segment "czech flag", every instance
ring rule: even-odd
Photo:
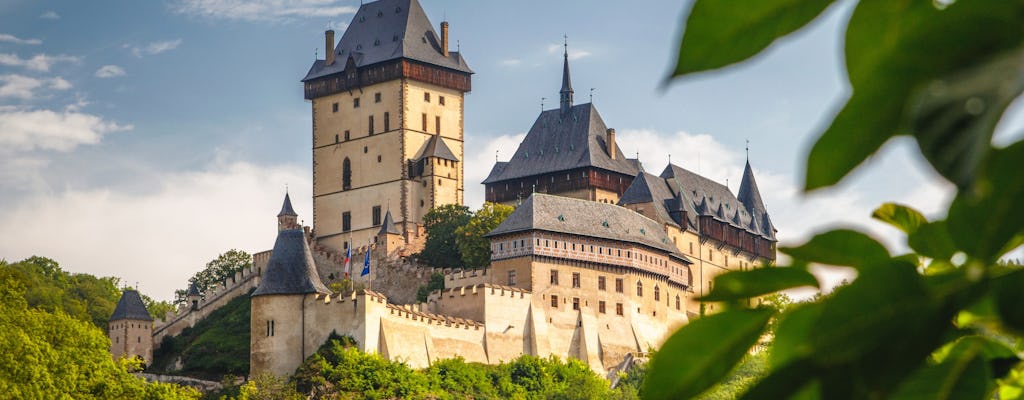
[[[344,274],[345,278],[348,278],[351,268],[351,246],[348,246],[345,257],[344,262]]]

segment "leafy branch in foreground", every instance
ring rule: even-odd
[[[882,205],[872,216],[903,231],[913,253],[895,256],[865,233],[839,229],[819,234],[804,245],[781,249],[792,257],[792,266],[722,274],[705,300],[726,301],[726,312],[692,322],[673,335],[653,360],[644,396],[657,399],[700,394],[724,376],[763,332],[771,313],[747,309],[748,298],[817,282],[807,278],[805,267],[812,263],[854,267],[858,279],[818,301],[789,308],[777,316],[778,326],[770,352],[770,372],[742,398],[860,399],[867,398],[987,399],[997,391],[1000,399],[1021,398],[1024,346],[1024,268],[1002,264],[999,258],[1024,244],[1024,180],[1016,175],[1024,169],[1024,140],[999,149],[992,144],[993,131],[1008,105],[1024,91],[1024,1],[983,1],[861,0],[856,3],[845,34],[845,61],[852,95],[814,145],[807,159],[805,191],[835,185],[895,135],[913,136],[925,160],[959,189],[944,219],[928,221],[920,212],[894,203]],[[763,0],[755,4],[713,0],[697,0],[688,15],[674,77],[709,70],[744,61],[817,18],[832,2],[819,0]],[[725,338],[735,349],[718,351]]]

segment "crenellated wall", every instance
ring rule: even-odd
[[[173,312],[166,315],[164,320],[158,320],[154,322],[152,337],[154,349],[158,349],[164,337],[178,335],[186,328],[193,326],[214,311],[240,295],[244,295],[259,285],[262,269],[269,258],[269,251],[254,254],[253,266],[238,272],[231,278],[221,284],[202,293],[201,298],[194,309],[191,304],[182,304]]]

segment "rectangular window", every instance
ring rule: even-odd
[[[377,205],[379,206],[373,206],[372,211],[372,225],[375,226],[379,226],[381,223],[381,206]]]
[[[623,293],[624,288],[623,287],[623,279],[621,278],[616,278],[615,283],[615,291],[618,293]]]
[[[556,270],[551,270],[550,273],[550,284],[553,285],[558,285],[558,271]]]
[[[339,104],[336,102],[335,101],[332,105],[332,112],[337,113],[339,109]]]
[[[350,139],[350,132],[349,130],[345,130],[344,133],[344,139],[345,141],[349,141]]]
[[[516,279],[517,277],[517,271],[515,270],[509,270],[508,273],[508,285],[511,286],[515,286],[517,283]]]
[[[385,112],[384,115],[384,122],[383,120],[384,126],[384,131],[386,132],[390,130],[390,123],[389,112]]]
[[[624,315],[623,310],[623,304],[621,303],[617,303],[616,306],[616,315],[621,316],[623,316]]]
[[[424,95],[424,101],[426,102],[430,102],[430,94],[429,92],[425,92]]]
[[[353,99],[353,108],[359,108],[360,104],[360,98],[357,97]]]
[[[368,115],[368,133],[369,135],[373,135],[374,131],[374,118],[371,114],[369,117]]]
[[[580,282],[580,273],[573,273],[572,276],[572,287],[575,288],[579,288],[581,287]]]
[[[342,230],[343,232],[347,232],[351,230],[351,216],[350,212],[343,212],[342,217]]]
[[[598,289],[603,291],[606,290],[606,278],[603,276],[599,276],[598,279]]]
[[[693,254],[693,243],[691,242],[689,242],[689,252],[692,256]]]
[[[435,130],[437,134],[441,134],[441,121],[440,116],[435,116]]]
[[[374,94],[375,103],[380,103],[381,101],[381,94],[382,93],[378,92]]]
[[[711,249],[709,249],[709,261],[713,261],[713,253]]]
[[[552,295],[550,301],[551,299],[551,307],[556,308],[558,308],[558,296],[554,295]]]
[[[335,137],[335,144],[339,143],[339,135],[336,134]]]
[[[580,308],[580,302],[579,298],[573,298],[572,305],[572,309],[575,310],[579,310]]]
[[[603,313],[602,314],[606,313],[606,302],[604,301],[599,301],[599,305],[598,309],[599,313]]]
[[[422,130],[423,132],[427,132],[427,115],[428,114],[424,113],[422,115]]]
[[[438,96],[438,103],[441,105],[445,105],[445,97],[443,96]]]

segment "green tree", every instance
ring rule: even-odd
[[[42,257],[35,256],[11,264],[0,260],[0,279],[9,278],[18,282],[25,287],[25,298],[28,306],[51,312],[61,311],[80,320],[91,322],[98,327],[105,329],[108,321],[120,297],[117,278],[109,277],[100,278],[87,274],[72,274],[64,271],[56,261]]]
[[[449,204],[434,208],[427,212],[423,218],[427,239],[423,249],[420,254],[420,259],[430,265],[437,267],[455,267],[461,265],[461,259],[456,240],[456,230],[469,222],[472,214],[466,206],[454,204]]]
[[[188,280],[189,283],[195,283],[200,292],[204,292],[213,287],[223,284],[232,278],[236,273],[252,266],[252,256],[247,252],[235,249],[231,249],[206,264],[205,268],[199,271]],[[175,304],[179,304],[186,301],[187,290],[180,289],[175,291]]]
[[[436,272],[431,274],[427,285],[422,285],[418,288],[417,295],[417,300],[422,303],[427,301],[428,295],[434,291],[444,289],[444,275]]]
[[[457,228],[455,232],[457,245],[462,262],[468,268],[481,268],[489,265],[491,253],[490,248],[490,241],[483,236],[494,229],[514,211],[514,207],[496,203],[485,202],[481,209],[475,212],[466,224]]]
[[[894,256],[871,236],[842,228],[819,234],[801,246],[780,249],[792,258],[791,265],[725,273],[716,278],[713,291],[701,300],[725,302],[726,311],[691,322],[668,339],[653,360],[643,394],[652,399],[691,397],[705,391],[729,373],[775,318],[780,320],[768,361],[768,374],[744,393],[743,398],[818,398],[841,399],[886,398],[987,399],[1001,383],[1008,396],[1020,396],[1011,383],[1021,367],[1020,348],[1024,325],[1024,269],[999,264],[1000,257],[1024,243],[1024,181],[1018,175],[1024,168],[1024,140],[997,149],[990,141],[1006,107],[1024,91],[1024,1],[887,1],[861,0],[856,2],[845,32],[845,61],[852,95],[811,149],[806,166],[805,191],[828,187],[840,181],[893,136],[912,136],[929,165],[959,189],[944,219],[930,221],[914,209],[889,202],[875,211],[872,217],[901,229],[914,253]],[[738,63],[760,52],[777,39],[804,27],[833,2],[829,0],[770,0],[751,2],[696,0],[687,18],[674,75],[686,75]],[[749,309],[746,299],[798,286],[819,284],[806,268],[813,263],[854,267],[857,279],[813,303],[792,307],[776,317],[770,308]]]

